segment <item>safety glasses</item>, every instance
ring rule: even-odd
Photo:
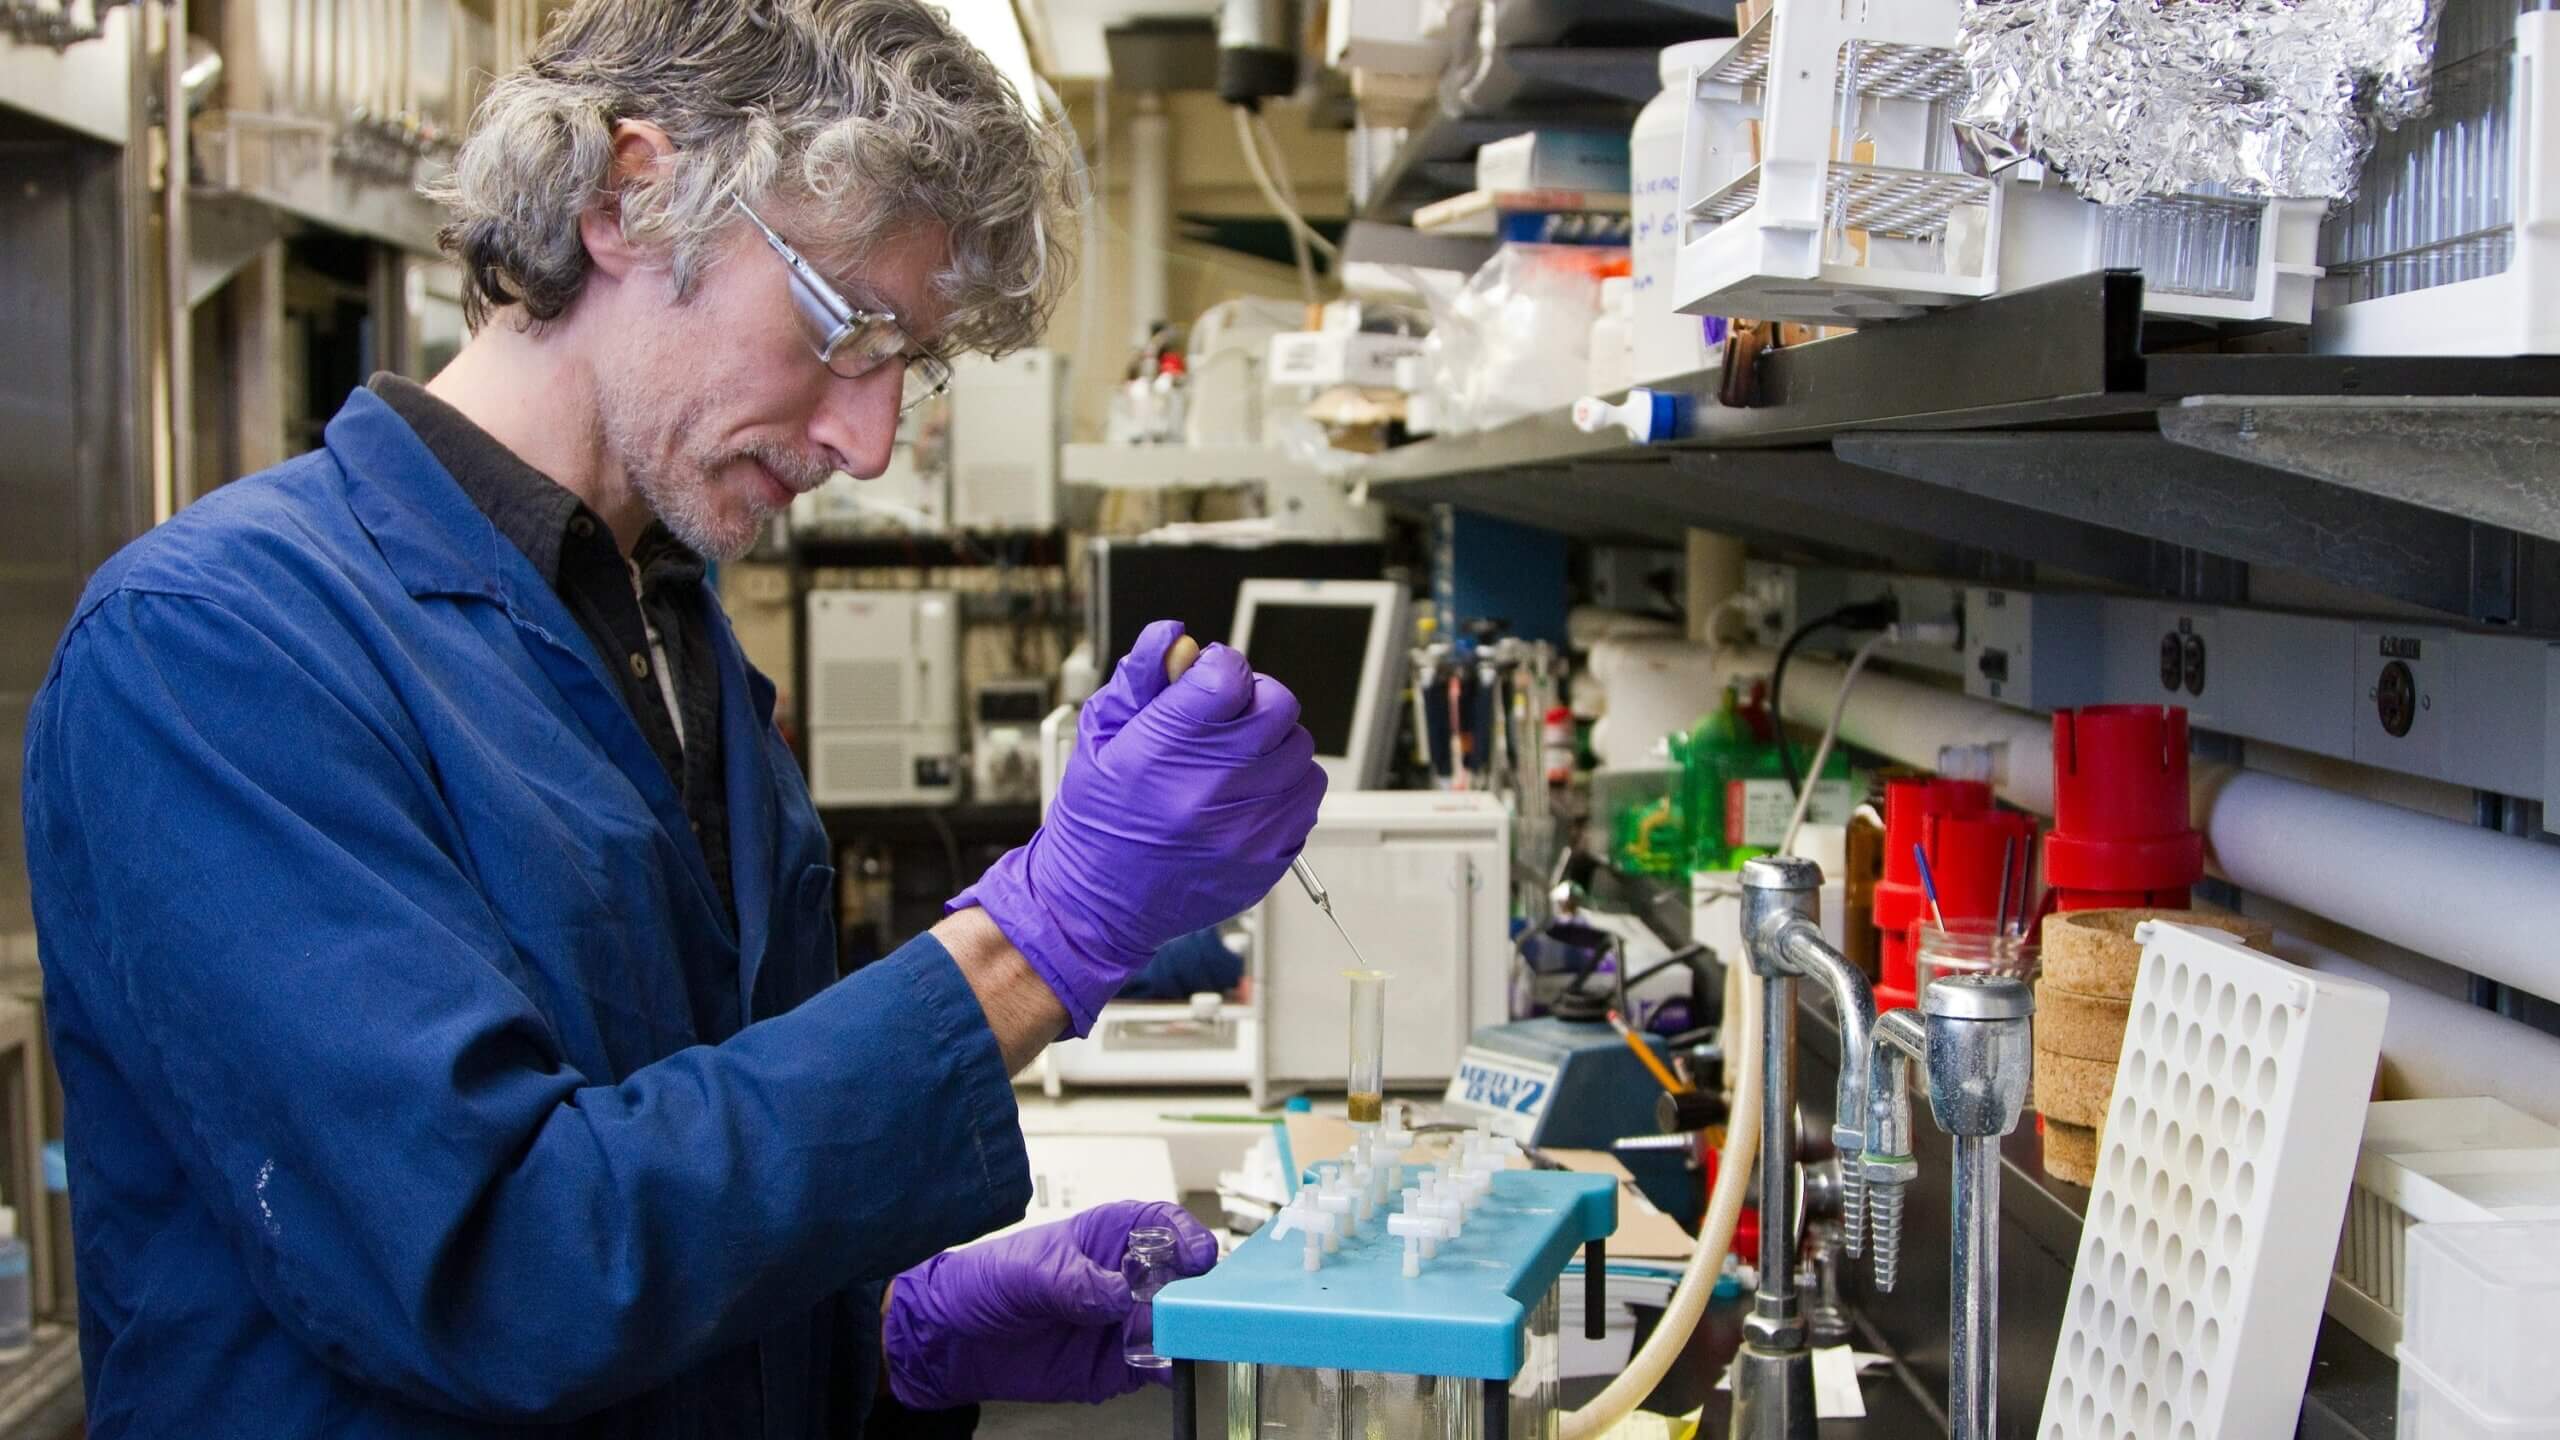
[[[942,358],[913,339],[893,312],[856,308],[742,199],[733,202],[786,265],[793,300],[810,332],[811,343],[821,363],[840,378],[861,379],[894,362],[904,365],[901,415],[944,393],[950,382],[950,368]]]

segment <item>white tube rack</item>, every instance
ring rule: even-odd
[[[2315,320],[2312,348],[2323,353],[2377,355],[2512,355],[2560,353],[2560,103],[2555,103],[2549,68],[2560,61],[2560,11],[2515,14],[2512,50],[2493,49],[2463,62],[2463,74],[2438,70],[2436,110],[2381,138],[2364,176],[2366,195],[2329,222],[2337,291],[2374,297],[2325,305]]]
[[[1958,0],[1899,0],[1891,5],[1777,7],[1692,79],[1680,194],[1682,233],[1672,296],[1682,311],[1821,323],[1854,323],[1897,318],[1993,293],[1999,249],[1998,187],[1958,169],[1948,113],[1967,83],[1955,50]],[[1839,134],[1842,110],[1856,126],[1871,104],[1873,122],[1854,143]],[[1843,144],[1873,146],[1872,161],[1838,159]]]
[[[1672,297],[1682,311],[1829,324],[1892,319],[2109,267],[2145,272],[2145,312],[2212,322],[2310,322],[2323,202],[2186,195],[2101,207],[2082,199],[2030,163],[1993,182],[1958,169],[1947,109],[1966,93],[1952,0],[1905,0],[1892,6],[1782,6],[1753,25],[1723,56],[1693,73],[1680,193],[1682,231]],[[1874,163],[1841,160],[1843,118],[1853,125],[1872,102]]]
[[[2208,321],[2306,323],[2312,319],[2315,285],[2324,273],[2316,261],[2324,201],[2192,195],[2148,198],[2117,206],[2101,206],[2081,198],[2048,175],[2028,173],[2003,177],[1999,291],[2006,293],[2098,269],[2134,269],[2144,272],[2144,313]]]
[[[2166,1440],[2232,1440],[2289,1433],[2297,1418],[2354,1161],[2388,1007],[2384,992],[2257,954],[2227,935],[2154,920],[2137,929],[2145,948],[2091,1198],[2037,1434],[2038,1440],[2100,1440],[2129,1433]]]

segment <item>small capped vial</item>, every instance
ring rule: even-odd
[[[1168,1227],[1136,1227],[1130,1232],[1120,1267],[1136,1304],[1149,1304],[1158,1292],[1178,1277],[1175,1264],[1179,1241],[1174,1230]],[[1156,1353],[1149,1342],[1136,1342],[1123,1351],[1127,1364],[1144,1369],[1170,1368],[1170,1359]]]

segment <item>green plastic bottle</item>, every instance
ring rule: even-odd
[[[1672,751],[1682,770],[1681,804],[1687,823],[1689,872],[1731,871],[1754,856],[1770,853],[1781,843],[1794,802],[1774,745],[1762,740],[1735,687],[1727,686],[1720,704],[1686,736],[1672,736]],[[1844,824],[1855,802],[1848,759],[1836,748],[1819,779],[1809,821]]]

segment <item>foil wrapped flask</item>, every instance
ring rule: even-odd
[[[2439,0],[2222,0],[2209,4],[2130,0],[1967,0],[1958,42],[1971,90],[1958,121],[1974,132],[1976,153],[1998,156],[2034,153],[2102,205],[2200,191],[2264,197],[2350,198],[2376,134],[2420,114],[2427,106]]]

